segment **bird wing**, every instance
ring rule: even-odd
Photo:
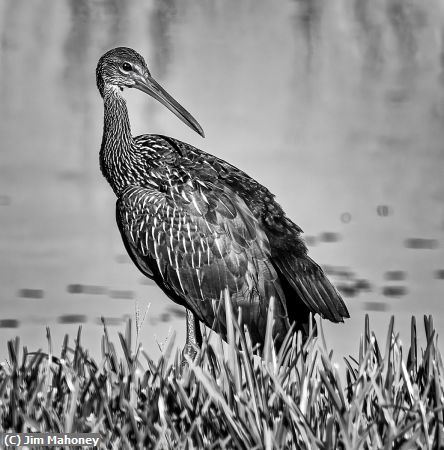
[[[289,326],[285,300],[275,269],[270,259],[270,248],[268,240],[259,222],[239,196],[226,187],[212,186],[207,182],[204,187],[191,188],[189,184],[181,190],[164,192],[148,187],[131,186],[124,190],[117,201],[116,218],[126,248],[135,263],[144,274],[154,279],[171,298],[190,309],[207,325],[212,327],[215,317],[215,311],[219,308],[223,311],[223,304],[220,300],[222,291],[227,287],[235,310],[242,306],[242,320],[249,328],[254,342],[262,342],[264,337],[269,300],[272,295],[275,299],[275,329],[283,337]],[[224,313],[219,316],[223,325]]]
[[[334,322],[342,322],[344,318],[348,318],[349,314],[347,308],[340,295],[325,275],[321,267],[306,255],[299,255],[289,252],[281,252],[273,256],[273,261],[280,273],[284,276],[298,296],[313,313],[317,313],[322,317]],[[290,317],[294,317],[298,313],[293,313],[293,309],[297,311],[297,305],[293,305],[288,301],[287,306]]]
[[[180,154],[180,163],[185,165],[190,162],[194,171],[207,183],[212,179],[221,179],[226,189],[229,189],[229,198],[243,199],[247,205],[243,208],[251,212],[256,228],[263,230],[262,234],[271,247],[271,260],[280,275],[286,279],[294,292],[287,292],[287,307],[291,320],[300,321],[302,312],[300,306],[295,300],[299,297],[312,313],[317,313],[322,317],[338,323],[349,316],[346,306],[340,295],[327,278],[320,266],[307,256],[307,249],[301,237],[302,229],[286,217],[285,213],[272,194],[263,186],[244,172],[223,160],[200,150],[186,143],[164,136],[153,136],[164,140],[169,151],[173,153],[175,158]]]

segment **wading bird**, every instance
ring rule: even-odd
[[[337,323],[349,316],[346,306],[319,266],[307,254],[307,249],[301,237],[301,229],[288,218],[269,190],[237,168],[223,160],[178,140],[162,135],[132,136],[126,102],[121,92],[126,88],[139,89],[162,103],[187,125],[203,137],[204,133],[199,123],[154,80],[143,58],[131,48],[119,47],[109,51],[100,58],[96,71],[97,86],[104,102],[104,128],[100,154],[100,168],[117,196],[116,220],[127,251],[134,263],[144,275],[154,280],[170,299],[186,308],[187,330],[185,352],[193,356],[202,342],[199,322],[214,328],[226,339],[226,330],[223,313],[215,321],[217,309],[224,309],[222,293],[226,288],[235,312],[240,312],[243,324],[247,326],[253,343],[264,343],[268,309],[271,297],[275,298],[273,335],[278,348],[293,322],[297,329],[305,329],[311,312]]]

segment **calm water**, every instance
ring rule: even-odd
[[[159,1],[5,0],[0,1],[0,136],[0,336],[3,340],[19,334],[29,348],[45,347],[45,325],[50,325],[56,349],[64,332],[72,333],[83,322],[84,339],[93,351],[99,351],[100,315],[108,317],[114,331],[122,330],[124,316],[134,316],[135,302],[142,311],[151,303],[141,337],[146,349],[154,354],[173,328],[184,342],[184,313],[161,294],[158,288],[146,282],[127,258],[114,221],[114,196],[97,167],[102,127],[102,103],[95,86],[95,64],[103,52],[117,45],[132,46],[145,56],[153,74],[200,122],[207,136],[203,141],[166,110],[140,92],[127,92],[133,134],[156,132],[177,137],[234,163],[270,188],[293,220],[305,230],[312,257],[326,266],[338,287],[344,292],[352,317],[343,327],[326,325],[327,337],[338,356],[355,352],[365,313],[370,311],[374,327],[382,337],[391,314],[395,314],[399,330],[407,330],[411,315],[433,314],[441,334],[444,330],[444,146],[443,45],[444,5],[443,1],[355,0],[242,1]],[[0,356],[6,356],[6,344],[1,344]]]

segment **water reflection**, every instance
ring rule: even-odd
[[[67,315],[62,315],[57,318],[57,321],[62,324],[78,324],[85,323],[89,320],[88,319],[86,315],[78,314],[65,314]]]
[[[408,292],[406,287],[404,286],[384,286],[382,290],[382,295],[386,296],[387,297],[399,297],[407,295]]]
[[[134,314],[133,299],[151,304],[149,325],[142,330],[146,349],[156,349],[154,334],[165,337],[165,320],[183,337],[184,312],[139,275],[125,254],[114,220],[114,199],[97,166],[102,126],[102,105],[95,86],[94,71],[98,57],[116,44],[134,47],[145,56],[153,73],[203,124],[208,137],[204,142],[151,100],[129,92],[128,99],[134,134],[156,132],[178,137],[232,162],[268,186],[292,218],[305,230],[312,257],[322,263],[348,301],[353,319],[342,327],[326,326],[332,343],[354,353],[349,336],[358,334],[366,309],[376,316],[394,311],[407,328],[410,313],[434,313],[438,326],[444,326],[441,300],[444,290],[442,231],[444,221],[443,76],[443,8],[438,0],[424,3],[396,0],[340,0],[328,3],[317,0],[289,0],[278,5],[273,1],[213,2],[61,0],[48,9],[45,1],[6,0],[0,3],[0,131],[3,146],[0,158],[0,336],[7,338],[19,330],[23,341],[44,343],[44,324],[54,325],[53,336],[75,328],[76,319],[83,322],[85,337],[99,346],[97,318],[105,314],[117,329],[126,314]]]
[[[435,278],[439,279],[441,279],[439,280],[444,279],[444,269],[440,269],[435,272]]]
[[[438,248],[439,244],[437,240],[436,239],[420,238],[409,238],[407,239],[406,239],[404,244],[406,248],[415,249],[434,249]]]
[[[0,328],[18,328],[19,326],[19,321],[15,319],[1,319],[0,322]]]
[[[152,43],[153,50],[150,62],[156,69],[157,76],[163,78],[167,73],[167,66],[171,56],[171,43],[172,39],[171,32],[171,26],[177,19],[177,8],[175,0],[155,0],[152,13],[147,16],[149,38]]]
[[[320,35],[322,15],[323,2],[318,0],[296,0],[297,7],[295,15],[295,31],[300,33],[303,41],[303,45],[306,55],[304,63],[308,76],[310,76],[312,71],[313,58],[315,55],[316,48]]]
[[[405,271],[401,270],[389,270],[391,271],[386,271],[384,275],[385,280],[392,281],[402,281],[406,279],[407,277],[407,275]]]
[[[18,297],[27,298],[40,299],[44,298],[44,291],[41,289],[23,288],[21,289],[20,289],[18,293]]]
[[[73,294],[77,294],[100,295],[104,295],[108,292],[107,288],[100,286],[89,285],[77,284],[69,284],[66,289],[68,293]]]

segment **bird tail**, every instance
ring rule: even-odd
[[[319,265],[314,262],[311,258],[305,255],[302,257],[297,257],[293,255],[287,255],[275,262],[280,271],[301,300],[302,300],[311,312],[317,313],[322,317],[334,322],[343,322],[343,319],[349,317],[349,313],[345,304],[341,296],[328,279]]]

